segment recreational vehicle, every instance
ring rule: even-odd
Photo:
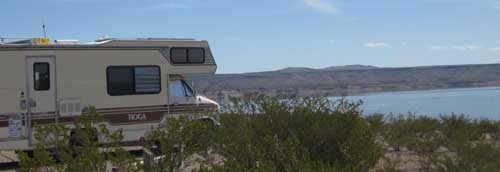
[[[0,150],[27,150],[32,149],[35,143],[33,136],[35,126],[53,123],[71,124],[77,116],[81,115],[86,106],[93,105],[101,115],[110,130],[123,129],[125,143],[138,143],[151,128],[159,127],[169,116],[187,115],[205,111],[215,111],[219,108],[217,103],[205,97],[198,95],[184,78],[197,75],[210,75],[216,72],[217,66],[207,41],[188,39],[147,38],[141,39],[102,39],[89,43],[81,43],[75,40],[57,40],[52,43],[46,38],[35,38],[7,43],[0,43]]]

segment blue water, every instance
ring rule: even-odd
[[[448,115],[453,113],[458,114],[465,114],[472,118],[481,118],[500,119],[500,87],[488,87],[484,88],[449,89],[440,90],[422,91],[393,92],[369,94],[357,96],[350,96],[346,98],[349,100],[361,100],[365,103],[362,106],[363,113],[367,115],[375,113],[392,114],[402,114],[415,113],[419,115],[437,116],[442,115]]]

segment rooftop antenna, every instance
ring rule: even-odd
[[[45,38],[47,38],[46,29],[45,22],[43,18],[42,20],[42,26],[44,37]]]

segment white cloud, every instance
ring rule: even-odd
[[[473,51],[481,49],[483,47],[476,45],[456,45],[452,46],[431,46],[429,49],[432,51],[448,50],[465,51]]]
[[[493,8],[494,8],[500,11],[500,0],[489,0],[489,2]]]
[[[500,0],[423,0],[428,2],[445,3],[460,3],[479,4],[489,6],[492,8],[497,10],[500,11]]]
[[[189,6],[185,4],[177,3],[162,3],[164,4],[159,4],[154,6],[154,7],[159,8],[165,8],[174,9],[185,8],[189,8]]]
[[[500,46],[498,47],[491,48],[491,51],[496,52],[500,52]]]
[[[367,48],[387,48],[391,47],[391,45],[383,42],[373,42],[369,43],[365,43],[363,46]]]
[[[468,49],[464,46],[451,46],[451,49],[456,50],[462,51],[466,51]]]
[[[326,0],[303,0],[304,4],[308,7],[321,12],[334,15],[340,13],[340,9],[334,5],[330,2]]]
[[[477,50],[483,48],[481,46],[475,45],[469,45],[465,47],[469,50]]]
[[[447,47],[437,46],[431,46],[429,49],[432,51],[437,51],[447,49]]]
[[[407,46],[408,44],[408,42],[400,42],[400,45],[403,46]]]
[[[153,0],[150,2],[155,2],[155,4],[151,6],[151,8],[156,9],[179,9],[190,8],[192,3],[192,0]]]

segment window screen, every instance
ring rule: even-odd
[[[136,93],[155,93],[160,92],[161,88],[160,80],[160,73],[159,68],[155,67],[136,67],[135,70],[135,83]]]
[[[108,86],[107,84],[108,94],[113,96],[120,95],[150,94],[156,94],[161,92],[161,81],[160,68],[156,66],[155,67],[133,66],[121,66],[119,67],[108,67],[107,72],[107,78]]]
[[[202,48],[171,48],[170,53],[171,62],[174,64],[197,64],[204,63],[205,61],[205,50]]]
[[[34,89],[37,91],[42,91],[49,90],[50,88],[50,67],[49,63],[36,63],[33,65],[34,77]]]

